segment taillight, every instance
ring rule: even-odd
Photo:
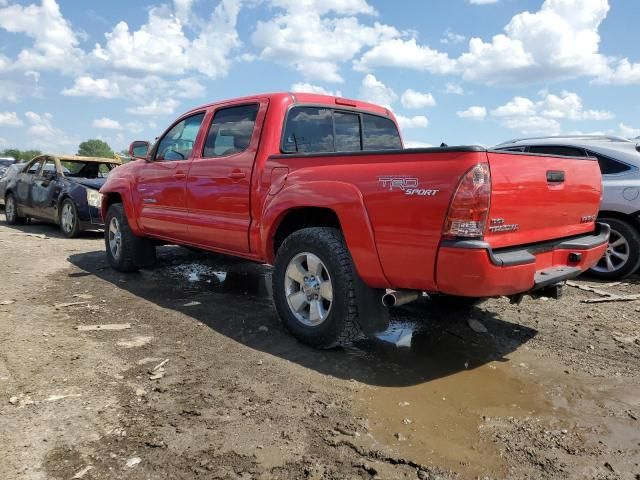
[[[451,202],[445,223],[443,236],[450,238],[455,237],[478,238],[483,236],[488,215],[491,193],[491,182],[489,164],[481,163],[476,165],[466,172],[460,181]]]

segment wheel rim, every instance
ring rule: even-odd
[[[15,213],[15,206],[13,198],[13,196],[9,195],[6,200],[5,211],[5,215],[8,221],[13,221]]]
[[[63,230],[68,233],[72,231],[74,227],[75,219],[75,215],[73,207],[70,203],[66,202],[63,206],[61,216],[61,220]]]
[[[597,272],[602,273],[610,273],[618,271],[626,265],[628,261],[630,253],[630,246],[627,240],[617,231],[611,228],[609,243],[606,252],[597,264],[592,269]]]
[[[108,234],[108,238],[109,246],[111,254],[115,259],[119,259],[121,251],[122,244],[122,240],[120,228],[118,219],[114,217],[111,220],[109,224]]]
[[[289,308],[298,321],[307,326],[319,326],[328,318],[333,302],[333,290],[331,278],[325,264],[315,254],[305,252],[297,255],[290,261],[285,273],[285,292]]]

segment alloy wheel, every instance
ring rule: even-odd
[[[15,218],[16,213],[14,200],[12,195],[10,195],[6,198],[5,211],[5,216],[7,220],[7,221],[12,222]]]
[[[114,259],[119,259],[121,253],[122,245],[122,239],[120,227],[119,222],[117,218],[114,217],[110,220],[108,234],[108,239],[110,251]]]
[[[609,243],[606,252],[597,264],[591,269],[597,272],[606,273],[616,272],[625,266],[629,258],[630,252],[630,246],[627,240],[617,231],[611,228]]]
[[[75,223],[75,213],[72,204],[68,202],[65,202],[62,209],[61,218],[62,227],[65,232],[68,233],[72,231],[74,227]]]
[[[285,292],[289,308],[298,321],[305,325],[314,327],[323,323],[330,313],[333,301],[333,287],[330,275],[325,265],[318,256],[307,252],[303,252],[293,257],[289,263],[285,275]]]

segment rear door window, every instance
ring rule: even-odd
[[[258,104],[246,105],[226,108],[216,111],[208,133],[203,150],[203,158],[212,158],[226,156],[241,152],[245,150],[249,147],[255,124],[259,108]]]
[[[631,167],[623,163],[616,161],[612,159],[593,152],[589,152],[590,156],[597,158],[600,168],[601,174],[606,175],[617,174],[622,173],[631,169]]]

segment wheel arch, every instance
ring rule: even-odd
[[[260,234],[262,254],[269,263],[273,263],[278,248],[286,236],[301,228],[310,227],[327,226],[341,229],[358,273],[368,286],[379,288],[387,288],[389,283],[385,276],[379,259],[372,226],[360,191],[353,185],[340,182],[306,182],[291,186],[268,198],[263,210]]]
[[[630,224],[634,226],[636,230],[640,233],[640,211],[633,214],[625,214],[620,212],[609,210],[603,210],[598,213],[598,219],[600,220],[606,218],[613,218],[618,220],[625,221]]]

